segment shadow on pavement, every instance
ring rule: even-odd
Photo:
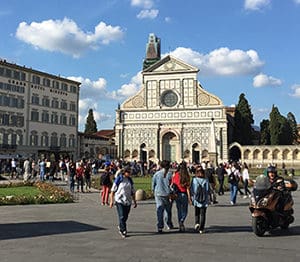
[[[42,236],[60,234],[75,233],[80,232],[93,231],[104,230],[104,228],[94,226],[73,221],[56,221],[54,222],[36,222],[20,223],[0,224],[0,240],[14,239],[21,238],[26,238]]]
[[[293,236],[300,235],[300,226],[291,226],[287,229],[283,230],[279,228],[274,229],[270,231],[270,234],[266,234],[265,237],[272,237],[289,236]]]
[[[210,226],[206,228],[206,231],[209,233],[226,233],[243,232],[252,232],[252,227],[250,226]]]

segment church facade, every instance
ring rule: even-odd
[[[197,80],[198,69],[170,55],[160,59],[160,39],[150,33],[146,49],[146,56],[142,73],[142,86],[135,96],[130,97],[120,105],[116,111],[115,140],[118,150],[118,157],[129,160],[135,160],[145,162],[150,161],[167,160],[179,162],[183,160],[190,162],[197,162],[210,161],[214,164],[228,160],[227,129],[226,110],[220,98],[206,91]]]

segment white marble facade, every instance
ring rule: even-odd
[[[227,134],[227,124],[225,107],[219,98],[203,89],[197,80],[198,69],[172,56],[167,56],[146,69],[142,73],[143,79],[141,88],[136,95],[132,96],[122,103],[116,112],[116,144],[118,147],[118,157],[130,160],[152,161],[156,161],[164,159],[178,162],[184,160],[191,162],[199,162],[211,159],[214,162],[226,161],[228,157]],[[213,154],[217,158],[209,159]],[[215,134],[214,138],[211,134]]]

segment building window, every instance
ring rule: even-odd
[[[14,107],[17,108],[18,106],[18,98],[12,97],[10,99],[10,107]]]
[[[67,102],[64,100],[62,100],[61,103],[61,109],[67,110]]]
[[[70,111],[76,112],[76,104],[73,102],[71,102],[70,105]]]
[[[38,84],[39,86],[40,82],[40,77],[35,75],[33,75],[32,78],[32,83],[34,84]]]
[[[20,115],[19,115],[17,119],[17,125],[15,126],[20,127],[24,127],[24,116]]]
[[[41,146],[46,147],[50,146],[49,145],[49,137],[47,132],[43,132],[41,138]]]
[[[18,101],[17,108],[24,108],[25,102],[23,98],[18,98]]]
[[[69,119],[69,125],[71,126],[75,126],[76,124],[76,120],[75,116],[71,115]]]
[[[62,147],[66,147],[67,146],[67,142],[66,135],[65,134],[61,134],[60,141],[60,146]]]
[[[17,131],[16,138],[17,139],[16,144],[19,145],[23,145],[23,136],[21,131]]]
[[[70,88],[70,92],[75,93],[77,92],[77,87],[73,85],[71,85]]]
[[[49,107],[50,105],[50,101],[48,97],[43,97],[42,100],[42,105],[46,107]]]
[[[58,141],[57,132],[56,134],[55,132],[51,134],[51,143],[50,141],[51,144],[49,145],[56,147],[58,146]]]
[[[20,80],[20,72],[18,71],[13,71],[13,78],[19,80]]]
[[[37,95],[33,95],[32,98],[32,104],[39,105],[39,97]]]
[[[43,85],[49,87],[50,87],[50,79],[46,78],[43,78]]]
[[[75,136],[74,135],[70,135],[69,140],[69,147],[70,147],[74,148],[75,146],[75,141],[76,143],[75,138]]]
[[[61,85],[61,89],[64,91],[68,91],[68,85],[66,83],[62,83]]]
[[[52,108],[58,108],[59,107],[59,103],[57,99],[55,97],[52,101]]]
[[[53,79],[52,86],[53,88],[58,89],[59,89],[59,82],[58,81],[54,81]]]
[[[21,79],[19,80],[23,81],[26,81],[26,73],[21,72]]]
[[[30,135],[30,146],[37,146],[38,144],[38,135],[36,131],[32,131]]]
[[[43,111],[42,116],[42,122],[47,123],[49,123],[49,113],[47,111]]]
[[[34,121],[39,121],[39,112],[37,111],[31,111],[31,120]]]
[[[67,118],[65,114],[61,114],[60,119],[60,124],[65,125],[67,124]]]
[[[51,116],[51,123],[56,124],[58,124],[58,116],[56,112],[53,112]]]
[[[11,78],[12,72],[10,69],[6,68],[5,71],[5,77]]]

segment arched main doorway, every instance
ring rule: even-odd
[[[237,146],[232,146],[234,147],[230,148],[229,153],[229,159],[233,161],[239,161],[241,158],[241,152],[239,147]]]
[[[147,157],[146,144],[144,143],[140,145],[140,159],[143,163],[147,162]]]
[[[196,142],[194,145],[193,143],[192,150],[192,162],[195,163],[199,164],[200,162],[200,148],[198,144]]]
[[[173,162],[176,161],[177,157],[176,151],[177,153],[177,148],[179,144],[178,138],[176,136],[173,132],[168,132],[162,136],[162,159],[164,160],[168,160]]]

